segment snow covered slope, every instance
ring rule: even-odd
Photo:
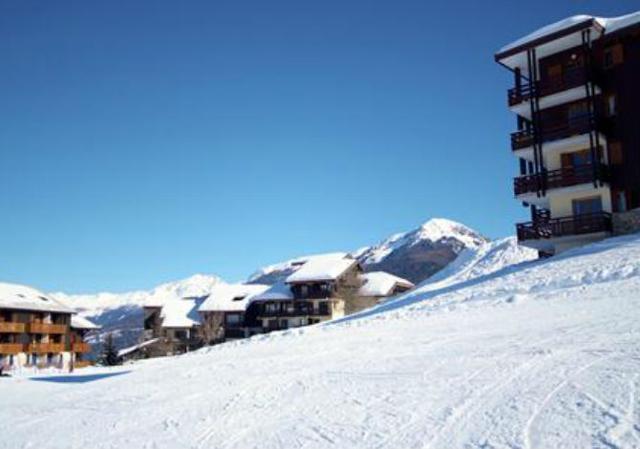
[[[490,272],[456,270],[460,283],[423,284],[418,291],[398,298],[356,318],[251,338],[202,350],[179,357],[156,359],[116,369],[121,375],[79,384],[39,382],[27,379],[1,379],[0,448],[32,447],[63,448],[75,447],[234,448],[383,448],[416,447],[435,448],[639,448],[640,440],[640,235],[609,240],[542,261],[523,262]],[[100,374],[98,368],[84,373]]]
[[[70,295],[60,292],[52,294],[55,298],[76,309],[80,315],[89,319],[103,328],[90,340],[95,344],[94,352],[100,352],[100,347],[99,343],[104,335],[112,333],[117,347],[126,347],[136,343],[142,331],[143,315],[142,306],[151,302],[168,298],[202,297],[211,291],[211,287],[222,282],[217,276],[197,274],[186,279],[163,284],[149,291],[138,291],[122,293],[103,293],[84,295]]]

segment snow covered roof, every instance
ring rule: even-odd
[[[164,301],[161,312],[162,326],[164,328],[188,328],[200,324],[199,318],[197,310],[202,301],[197,299],[175,297]]]
[[[414,284],[407,280],[383,271],[377,271],[362,274],[361,277],[363,279],[364,283],[359,290],[359,296],[387,296],[391,294],[396,286],[402,286],[408,288],[413,288]]]
[[[100,326],[99,326],[87,319],[79,315],[72,315],[71,320],[71,329],[78,329],[93,330],[100,329]]]
[[[63,304],[42,292],[27,286],[16,284],[4,283],[0,283],[0,308],[46,312],[67,313],[71,314],[76,313],[75,310]]]
[[[288,300],[292,300],[294,296],[290,286],[284,282],[278,282],[273,285],[263,292],[256,295],[253,298],[254,301],[265,301]]]
[[[605,34],[610,34],[632,25],[640,23],[640,11],[623,16],[611,18],[606,18],[588,15],[575,15],[543,27],[527,35],[508,44],[501,48],[496,56],[498,60],[511,56],[515,52],[523,50],[528,46],[542,45],[550,38],[555,37],[559,37],[574,33],[587,28],[592,27],[596,30]]]
[[[286,284],[307,282],[328,281],[335,280],[345,273],[347,270],[357,263],[355,259],[345,253],[330,253],[311,257],[304,261],[303,265],[293,273],[286,278]]]
[[[269,285],[255,284],[220,284],[213,286],[208,297],[200,306],[198,310],[200,312],[229,311],[244,311],[247,307],[254,299],[255,295],[261,294],[269,288]]]

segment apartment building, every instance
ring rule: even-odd
[[[500,50],[494,57],[497,62],[512,72],[515,85],[508,91],[507,101],[509,108],[516,116],[516,130],[511,135],[511,150],[519,162],[520,175],[514,179],[514,194],[517,200],[530,209],[530,221],[517,224],[517,235],[520,243],[538,250],[541,256],[553,255],[569,248],[603,238],[619,229],[626,232],[638,228],[640,220],[640,128],[637,124],[640,108],[640,12],[612,19],[589,16],[574,16],[540,29]]]
[[[83,357],[92,349],[82,339],[89,330],[97,328],[94,324],[75,316],[76,311],[47,295],[30,287],[14,284],[0,283],[0,366],[6,371],[22,368],[45,368],[68,369],[87,365],[88,360]]]

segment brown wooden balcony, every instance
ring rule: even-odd
[[[28,333],[41,334],[65,334],[67,331],[67,325],[47,323],[42,323],[32,322],[28,323],[27,330]]]
[[[39,354],[46,353],[59,353],[65,351],[65,343],[31,343],[26,346],[26,352],[31,353],[35,353]]]
[[[611,231],[611,214],[604,212],[598,212],[596,213],[549,219],[545,220],[516,224],[518,241],[545,239]]]
[[[590,164],[564,167],[557,170],[546,171],[542,173],[522,176],[514,178],[514,192],[516,196],[519,195],[537,192],[541,190],[548,190],[593,182],[594,179],[604,182],[608,182],[608,175],[609,171],[607,165],[598,165],[594,170],[594,166]]]
[[[91,345],[85,342],[77,342],[72,344],[72,352],[79,353],[87,353],[91,352]]]
[[[0,333],[24,333],[26,329],[26,327],[24,323],[12,322],[0,322]]]
[[[529,100],[535,96],[542,97],[550,95],[577,87],[584,85],[588,81],[587,70],[583,67],[578,67],[574,69],[564,71],[561,76],[552,77],[542,81],[527,82],[508,90],[508,102],[510,107]]]
[[[584,114],[572,118],[563,123],[551,124],[542,126],[540,132],[540,142],[545,143],[587,133],[595,129],[595,123],[593,114]],[[511,134],[511,142],[512,150],[516,150],[533,146],[536,139],[536,131],[532,128],[517,131]]]
[[[7,355],[14,355],[19,353],[24,352],[25,346],[25,345],[18,343],[0,343],[0,354]]]

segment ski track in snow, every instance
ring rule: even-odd
[[[127,374],[87,383],[62,384],[32,381],[27,378],[0,379],[0,448],[249,448],[547,448],[640,448],[640,235],[610,240],[545,261],[479,269],[483,260],[493,260],[490,253],[478,254],[459,264],[459,268],[419,287],[416,292],[392,300],[365,314],[333,323],[276,333],[206,349],[178,357],[150,360],[114,369],[91,368],[77,374],[131,370]]]

